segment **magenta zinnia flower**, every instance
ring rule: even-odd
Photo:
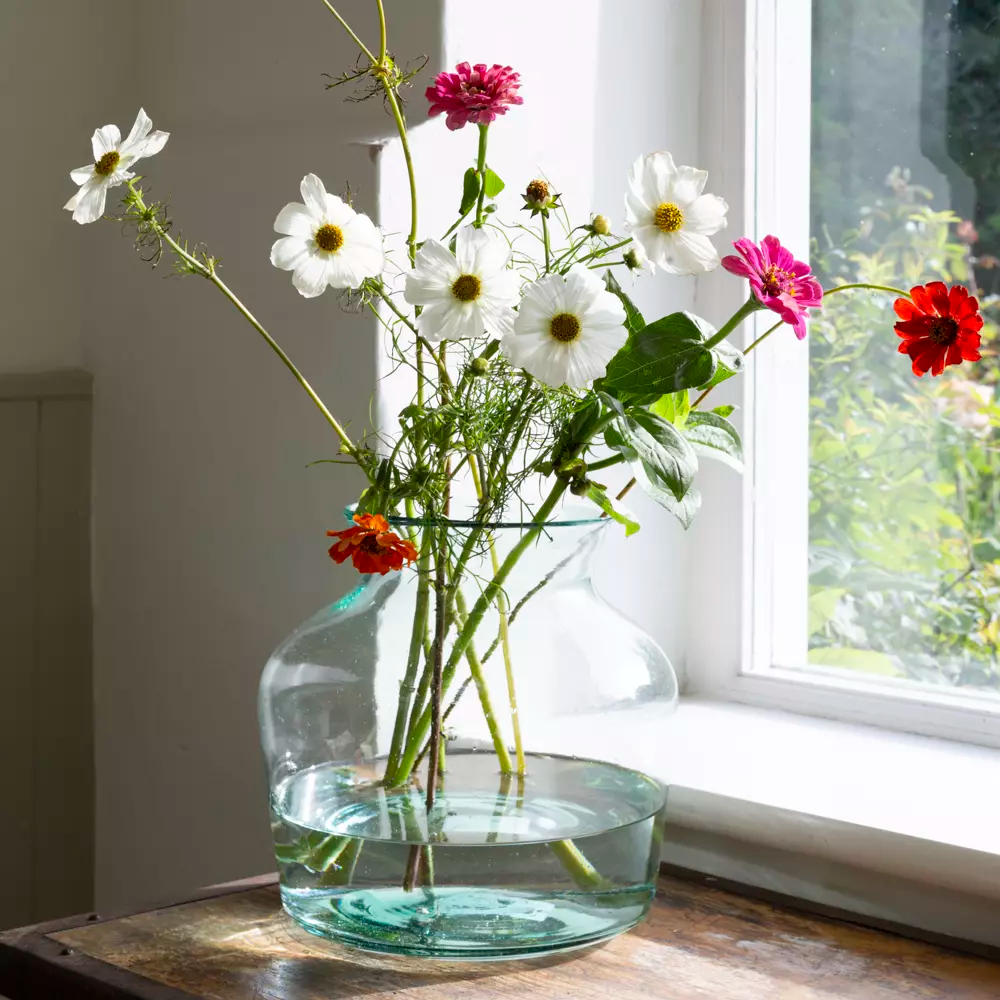
[[[505,115],[508,106],[523,104],[523,99],[516,93],[520,86],[519,75],[508,66],[479,64],[472,66],[466,62],[457,65],[455,73],[443,72],[437,76],[433,85],[426,90],[426,97],[431,103],[430,116],[447,113],[446,124],[449,129],[458,130],[468,123],[489,125],[499,115]]]
[[[821,285],[811,274],[809,265],[795,259],[790,251],[782,246],[777,237],[768,234],[759,246],[744,237],[733,244],[741,256],[731,255],[722,258],[722,266],[731,273],[748,278],[759,302],[780,315],[783,320],[794,328],[796,336],[801,340],[806,337],[805,320],[807,308],[821,308],[823,293]]]

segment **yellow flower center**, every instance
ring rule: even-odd
[[[339,250],[344,242],[344,237],[341,229],[335,225],[329,224],[325,224],[315,232],[314,237],[317,247],[321,250],[328,253],[333,253]]]
[[[665,233],[672,233],[681,229],[684,219],[682,211],[675,203],[663,203],[658,206],[654,215],[654,223],[659,230]]]
[[[554,316],[550,323],[550,334],[553,338],[561,343],[570,343],[580,336],[581,328],[580,321],[575,315],[568,313],[561,313]]]
[[[462,302],[471,302],[477,299],[481,292],[481,281],[475,274],[462,274],[455,281],[452,286],[452,292],[455,298]]]
[[[103,154],[95,163],[94,169],[96,174],[103,177],[108,176],[113,173],[120,161],[120,152],[112,150]]]

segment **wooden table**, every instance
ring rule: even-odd
[[[298,929],[281,913],[274,878],[257,879],[210,891],[198,899],[124,917],[103,919],[92,915],[0,934],[0,994],[12,1000],[109,1000],[180,1000],[194,996],[223,1000],[363,998],[367,1000],[529,1000],[604,1000],[842,1000],[997,1000],[1000,996],[1000,963],[814,915],[664,874],[652,914],[641,927],[602,946],[546,960],[478,965],[441,964],[368,956],[336,948]]]

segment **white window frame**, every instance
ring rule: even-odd
[[[748,471],[741,481],[725,469],[702,469],[705,505],[693,531],[692,562],[688,572],[690,609],[685,691],[691,694],[1000,748],[1000,699],[902,681],[876,683],[850,672],[811,666],[806,671],[808,501],[808,355],[786,331],[778,331],[767,347],[750,356],[747,376],[720,387],[718,400],[741,405]],[[704,56],[701,85],[703,162],[713,177],[712,190],[725,190],[731,203],[730,236],[776,234],[801,257],[809,246],[811,0],[747,0],[738,15],[731,0],[707,0],[704,9]],[[724,274],[713,274],[700,281],[695,309],[721,321],[739,305],[748,291]],[[745,345],[771,324],[769,312],[747,326]]]

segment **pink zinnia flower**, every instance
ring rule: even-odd
[[[436,77],[433,86],[427,88],[426,97],[431,103],[430,116],[447,113],[446,124],[449,129],[458,130],[468,123],[489,125],[499,115],[505,115],[508,106],[523,104],[523,99],[516,93],[520,86],[519,75],[508,66],[479,64],[472,66],[466,62],[457,65],[455,73],[443,72]]]
[[[741,256],[730,255],[721,259],[722,266],[731,273],[748,278],[758,301],[764,306],[779,314],[784,321],[793,327],[796,335],[800,340],[806,337],[805,318],[807,308],[821,308],[823,293],[821,285],[811,274],[809,265],[795,259],[790,251],[782,246],[777,237],[770,235],[765,237],[759,247],[746,237],[738,240],[733,244]]]

